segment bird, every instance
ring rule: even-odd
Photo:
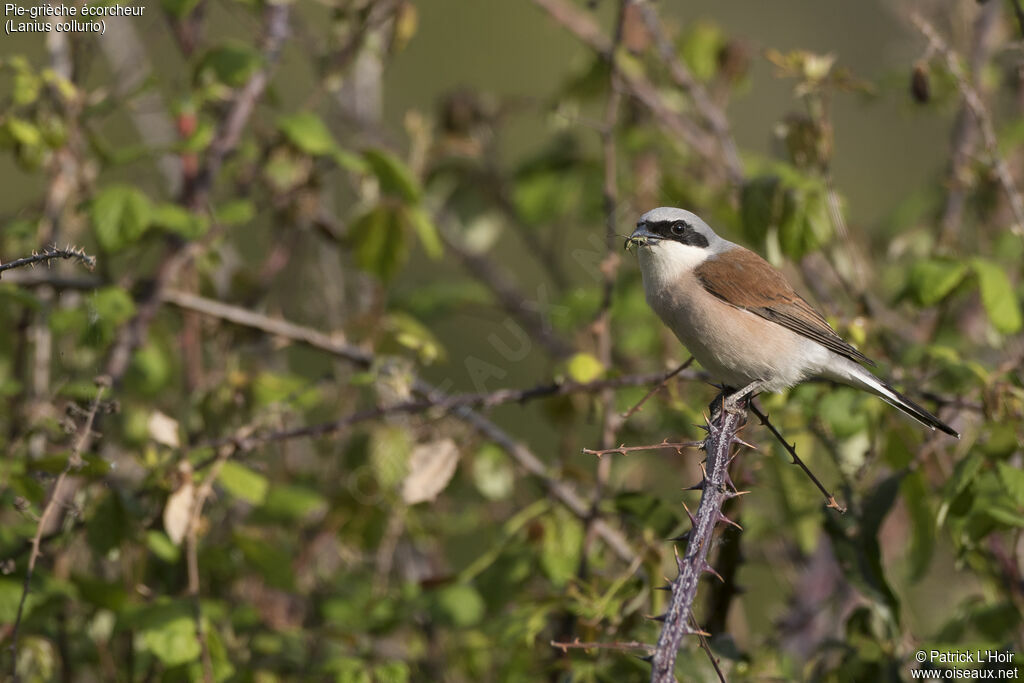
[[[722,383],[727,409],[736,410],[741,402],[762,392],[780,392],[812,378],[821,378],[870,392],[927,427],[961,438],[957,431],[865,368],[876,364],[838,335],[822,315],[794,290],[782,273],[753,251],[720,237],[696,213],[673,207],[659,207],[644,213],[623,246],[636,249],[647,303],[712,378]]]

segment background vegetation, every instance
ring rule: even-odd
[[[710,561],[722,578],[702,582],[695,617],[710,638],[688,641],[675,671],[680,680],[734,680],[906,680],[920,648],[1021,650],[1024,404],[1022,139],[1024,14],[1015,2],[829,3],[704,3],[343,0],[286,4],[162,0],[138,18],[107,20],[106,34],[6,35],[0,51],[0,257],[5,265],[36,252],[50,264],[0,270],[0,666],[8,680],[337,680],[341,681],[646,680],[645,645],[656,641],[667,594],[656,589],[676,573],[671,538],[687,530],[702,454],[670,448],[595,457],[580,450],[695,440],[714,392],[695,365],[672,377],[638,410],[632,408],[688,356],[644,304],[638,269],[620,245],[640,213],[659,204],[694,208],[723,234],[768,256],[890,377],[964,434],[960,442],[925,431],[873,397],[817,383],[760,402],[846,513],[831,509],[768,432],[751,421],[731,478],[750,493],[727,504],[743,531],[721,530]]]

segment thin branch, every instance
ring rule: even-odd
[[[220,448],[213,464],[202,483],[196,490],[193,506],[189,515],[186,539],[186,553],[188,577],[188,586],[187,593],[193,604],[193,615],[195,623],[196,638],[200,646],[203,675],[205,683],[212,683],[215,679],[210,652],[207,643],[202,613],[200,586],[200,577],[198,557],[198,534],[203,508],[212,491],[213,486],[223,466],[235,452],[234,445],[227,445]],[[239,434],[240,438],[245,434]]]
[[[691,625],[693,605],[700,577],[704,572],[715,573],[706,559],[713,541],[714,528],[720,522],[732,523],[722,514],[722,506],[726,500],[739,495],[729,478],[728,468],[733,458],[732,452],[737,433],[745,422],[745,410],[718,410],[716,419],[708,424],[708,435],[704,442],[707,459],[703,480],[699,485],[701,496],[696,515],[691,515],[693,526],[688,535],[685,553],[681,558],[676,549],[676,561],[680,575],[670,584],[671,598],[668,610],[659,620],[664,622],[652,660],[651,683],[670,683],[674,681],[674,666],[683,636],[704,633]],[[715,412],[717,398],[710,408]]]
[[[940,220],[941,238],[945,243],[951,240],[960,226],[968,195],[966,175],[973,158],[976,145],[977,122],[974,118],[970,107],[965,101],[957,113],[953,127],[948,175],[948,189]],[[992,43],[1000,12],[999,3],[989,3],[982,7],[974,25],[973,43],[968,66],[972,82],[978,82],[991,53]],[[935,51],[929,46],[929,55]],[[927,61],[928,55],[921,60]]]
[[[649,390],[647,394],[631,408],[620,416],[625,420],[637,413],[648,400],[666,386],[669,380],[676,376],[693,363],[695,359],[692,355],[689,359],[680,365],[674,370],[665,376],[663,380]]]
[[[58,505],[63,505],[63,489],[68,476],[72,471],[80,468],[82,464],[82,455],[91,443],[93,433],[92,429],[105,390],[109,388],[111,383],[108,377],[102,376],[96,379],[97,392],[91,403],[84,423],[79,431],[77,439],[64,467],[57,478],[38,521],[32,543],[17,613],[13,624],[10,649],[12,658],[11,665],[11,677],[17,683],[19,677],[17,671],[18,640],[19,630],[35,567],[40,554],[40,545],[44,531],[51,517],[56,512]]]
[[[598,642],[583,642],[576,638],[572,642],[550,641],[551,646],[561,650],[564,653],[571,649],[587,649],[585,650],[597,649],[621,651],[642,650],[650,652],[654,650],[654,646],[650,644],[637,641],[615,642],[608,643]]]
[[[374,358],[371,353],[347,343],[341,333],[326,333],[279,318],[269,316],[240,307],[170,288],[162,293],[162,300],[186,310],[193,311],[290,340],[339,357],[363,368],[370,367]],[[679,374],[689,365],[690,361],[669,373],[652,373],[620,376],[583,383],[571,381],[558,381],[523,389],[502,389],[487,393],[451,394],[436,402],[411,401],[394,405],[389,408],[390,412],[421,412],[428,409],[443,413],[462,406],[488,408],[507,403],[522,403],[541,398],[579,393],[594,393],[602,390],[662,383]],[[687,380],[704,379],[704,373],[692,372],[682,376]]]
[[[697,635],[700,647],[705,653],[712,665],[720,682],[721,683],[727,683],[726,678],[719,665],[719,661],[714,655],[710,647],[708,639],[704,632],[700,627],[695,618],[691,612],[690,619],[691,626],[695,631]]]
[[[697,125],[674,110],[662,96],[655,85],[644,76],[629,70],[619,69],[622,85],[629,93],[651,111],[655,118],[670,135],[681,140],[712,168],[723,169],[728,180],[735,184],[741,179],[733,176],[731,169],[723,167],[723,161],[713,140]],[[618,62],[611,40],[605,36],[590,16],[565,0],[533,0],[535,4],[548,13],[555,22],[567,29],[609,63]]]
[[[596,449],[583,448],[581,452],[588,455],[594,455],[600,458],[605,455],[612,454],[619,454],[626,455],[631,452],[665,449],[674,449],[678,454],[682,454],[683,449],[690,448],[701,448],[705,445],[703,441],[678,442],[668,442],[667,440],[661,443],[649,445],[637,446],[626,446],[622,445],[614,448]]]
[[[347,343],[343,334],[337,332],[328,334],[310,327],[302,326],[280,318],[275,318],[243,308],[175,289],[167,289],[161,292],[161,300],[183,309],[196,312],[297,342],[342,358],[362,367],[369,367],[373,355]]]
[[[930,48],[942,55],[948,69],[953,77],[960,92],[976,121],[992,166],[1001,187],[1005,194],[1015,221],[1012,232],[1024,238],[1024,203],[1006,162],[999,153],[998,140],[991,117],[983,100],[962,69],[958,56],[930,23],[916,11],[909,16],[912,23],[928,41]]]
[[[252,75],[235,98],[209,147],[204,165],[185,187],[182,204],[195,211],[207,211],[209,207],[209,194],[223,161],[234,150],[258,100],[266,88],[270,71],[275,64],[287,32],[290,5],[284,4],[270,4],[265,11],[264,66]],[[182,269],[210,244],[220,230],[213,229],[201,240],[185,243],[172,241],[163,260],[158,268],[148,291],[137,304],[137,313],[121,330],[108,356],[105,371],[116,385],[127,370],[133,351],[144,342],[151,324],[161,304],[161,295]]]
[[[744,178],[742,163],[724,111],[716,105],[703,86],[692,74],[686,65],[678,56],[674,46],[662,29],[654,3],[649,0],[639,0],[635,3],[639,8],[646,28],[653,37],[660,57],[667,67],[674,83],[690,97],[696,110],[705,121],[717,140],[730,178],[736,183]]]
[[[797,454],[794,445],[789,443],[770,421],[768,415],[762,411],[752,400],[749,407],[759,419],[761,424],[767,427],[792,458],[792,464],[799,466],[821,492],[825,499],[826,507],[834,509],[843,514],[847,511],[846,507],[838,504],[834,496],[824,486]]]
[[[83,249],[69,246],[62,249],[52,245],[39,252],[35,252],[29,256],[17,259],[0,265],[0,273],[9,270],[51,261],[56,259],[75,260],[90,270],[94,269],[96,262],[96,258],[87,254]]]
[[[484,254],[475,252],[466,246],[445,221],[440,221],[440,236],[447,249],[454,254],[465,269],[491,291],[501,308],[514,318],[555,358],[565,358],[573,353],[572,345],[557,334],[553,329],[542,311],[530,306],[527,299],[504,267]]]

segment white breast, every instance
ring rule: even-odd
[[[705,250],[672,243],[676,248],[672,254],[661,251],[667,245],[640,248],[639,255],[647,301],[651,307],[708,372],[718,381],[737,389],[755,381],[766,382],[768,391],[782,390],[819,373],[820,368],[827,366],[830,352],[819,344],[755,314],[730,306],[705,290],[692,271],[706,256]]]

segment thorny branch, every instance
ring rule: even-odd
[[[596,449],[583,448],[581,453],[600,457],[610,454],[618,454],[625,455],[631,452],[665,449],[673,449],[680,455],[685,448],[702,448],[705,443],[700,441],[680,442],[668,442],[667,440],[661,443],[641,446],[626,446],[622,445],[614,448]]]
[[[736,525],[722,514],[722,506],[727,499],[740,495],[731,481],[728,470],[734,456],[732,452],[738,431],[745,424],[745,410],[719,410],[715,420],[708,423],[708,434],[703,444],[707,457],[703,480],[698,486],[701,496],[696,515],[691,515],[692,527],[688,535],[685,553],[681,557],[676,550],[676,559],[679,575],[670,585],[671,596],[668,611],[657,619],[664,622],[652,659],[651,683],[670,683],[674,681],[674,666],[683,636],[703,633],[691,624],[693,606],[700,577],[705,571],[717,575],[708,562],[707,557],[712,544],[715,526],[720,522]],[[714,402],[711,407],[714,413]]]
[[[80,263],[90,270],[94,269],[96,262],[95,257],[87,254],[83,249],[69,246],[62,249],[52,245],[39,252],[34,253],[29,256],[17,259],[0,265],[0,273],[13,269],[32,265],[57,259],[74,260]]]
[[[97,392],[90,405],[83,425],[78,433],[78,437],[64,467],[55,481],[42,513],[39,517],[32,543],[17,613],[13,624],[10,649],[11,655],[11,675],[15,683],[19,680],[17,669],[19,629],[34,573],[35,566],[40,554],[40,545],[44,531],[51,517],[56,513],[58,506],[64,504],[63,494],[68,475],[82,466],[82,455],[91,444],[93,433],[92,428],[105,391],[110,385],[110,378],[102,376],[96,379]]]
[[[829,492],[797,454],[795,446],[789,443],[770,421],[768,415],[762,411],[752,400],[749,407],[759,419],[762,425],[766,426],[773,435],[786,450],[792,458],[792,464],[799,466],[821,492],[825,499],[827,508],[834,509],[843,514],[847,511],[847,507],[839,505],[833,494]]]

